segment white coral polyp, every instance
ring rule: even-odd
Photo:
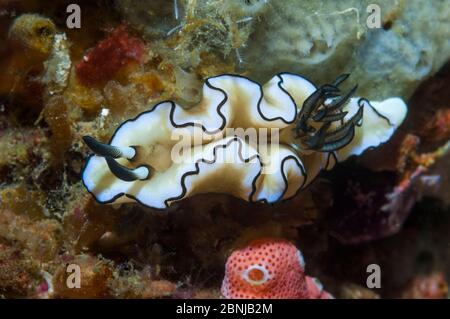
[[[258,265],[252,265],[243,271],[242,275],[242,279],[246,281],[248,283],[253,286],[259,286],[265,283],[271,279],[269,272],[265,267]],[[259,279],[252,279],[251,276],[252,278],[251,272],[257,272],[258,275],[262,275],[260,276],[261,278]]]
[[[406,104],[399,98],[392,98],[379,102],[370,102],[360,98],[350,98],[343,109],[348,112],[344,121],[356,113],[359,106],[363,108],[363,117],[355,128],[354,136],[350,143],[333,152],[320,152],[308,151],[298,146],[294,130],[304,102],[317,88],[313,83],[298,75],[281,72],[263,86],[243,77],[234,75],[222,75],[207,79],[203,87],[203,99],[197,106],[185,109],[170,101],[162,102],[133,119],[124,122],[115,132],[109,145],[123,147],[137,147],[137,156],[131,160],[124,158],[116,159],[117,163],[129,168],[136,168],[144,165],[153,168],[150,177],[142,180],[124,181],[111,172],[103,156],[93,155],[87,161],[82,176],[85,187],[101,203],[121,203],[137,201],[152,208],[164,209],[172,203],[199,193],[226,193],[251,202],[258,201],[272,203],[289,198],[308,185],[322,169],[331,169],[337,161],[343,160],[387,141],[402,122],[407,112]],[[241,136],[227,136],[223,133],[230,129],[279,130],[279,142],[272,144],[272,138],[250,142]],[[174,160],[174,150],[181,145],[190,149],[189,160]],[[193,138],[180,140],[173,136],[190,133]]]

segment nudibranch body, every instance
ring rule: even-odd
[[[351,97],[355,89],[344,95],[340,93],[339,86],[349,75],[339,76],[333,83],[316,87],[312,82],[301,76],[282,72],[262,86],[244,77],[236,75],[221,75],[207,79],[203,87],[203,98],[199,104],[189,109],[184,108],[171,101],[162,102],[133,119],[124,122],[116,131],[107,145],[85,136],[85,141],[95,154],[89,157],[82,174],[83,183],[89,192],[101,203],[121,203],[137,201],[152,208],[164,209],[172,203],[200,193],[225,193],[253,202],[259,201],[271,203],[290,198],[313,181],[322,169],[331,169],[336,163],[387,141],[402,122],[407,112],[406,104],[399,98],[392,98],[379,102],[370,102],[363,98]]]

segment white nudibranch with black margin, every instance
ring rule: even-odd
[[[151,208],[164,209],[172,203],[197,194],[206,193],[225,193],[252,202],[274,203],[294,196],[312,182],[321,170],[330,170],[336,163],[387,141],[406,117],[407,107],[403,100],[396,97],[377,102],[370,102],[364,98],[352,97],[357,87],[344,94],[340,92],[339,85],[348,78],[347,74],[341,75],[331,83],[317,87],[312,82],[301,76],[288,73],[280,73],[263,86],[241,76],[226,74],[208,78],[203,87],[203,96],[200,104],[188,109],[183,108],[171,101],[164,101],[136,117],[121,124],[108,144],[103,144],[88,136],[84,137],[85,144],[96,154],[90,156],[82,172],[82,180],[88,191],[101,203],[123,203],[136,201]],[[269,132],[278,131],[276,143],[270,137],[259,139],[256,144],[239,135],[226,133],[233,129],[254,129]],[[189,160],[174,160],[174,150],[181,144],[190,149]],[[173,136],[185,136],[186,132],[193,138],[179,140]]]

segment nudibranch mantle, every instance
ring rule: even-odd
[[[207,79],[203,87],[203,98],[199,104],[189,109],[184,108],[171,101],[164,101],[136,117],[121,124],[108,144],[102,144],[89,137],[85,137],[85,141],[96,154],[89,157],[82,173],[83,184],[99,203],[123,203],[136,201],[144,205],[158,209],[165,209],[172,203],[200,193],[226,193],[251,202],[258,201],[272,203],[292,197],[312,182],[322,169],[331,169],[336,163],[387,141],[406,116],[407,108],[402,99],[394,97],[378,102],[370,102],[364,98],[350,97],[354,90],[345,96],[340,97],[338,86],[348,75],[340,76],[333,84],[317,87],[303,76],[287,73],[280,73],[262,86],[242,76],[225,74]],[[256,140],[248,139],[246,133],[255,131],[260,133]]]

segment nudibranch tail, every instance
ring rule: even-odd
[[[344,73],[330,83],[318,87],[302,76],[289,73],[280,73],[263,86],[242,76],[226,74],[208,78],[203,88],[203,99],[198,105],[191,108],[184,108],[171,101],[163,101],[133,119],[125,121],[116,131],[108,144],[101,143],[88,136],[82,138],[95,154],[89,157],[82,174],[83,185],[101,203],[123,203],[136,201],[152,208],[163,209],[175,202],[196,194],[209,193],[225,193],[252,202],[273,203],[293,197],[312,182],[321,170],[329,170],[338,162],[377,146],[387,141],[402,122],[407,112],[406,104],[399,98],[371,102],[363,98],[355,97],[357,85],[344,94],[338,87],[350,76]]]

